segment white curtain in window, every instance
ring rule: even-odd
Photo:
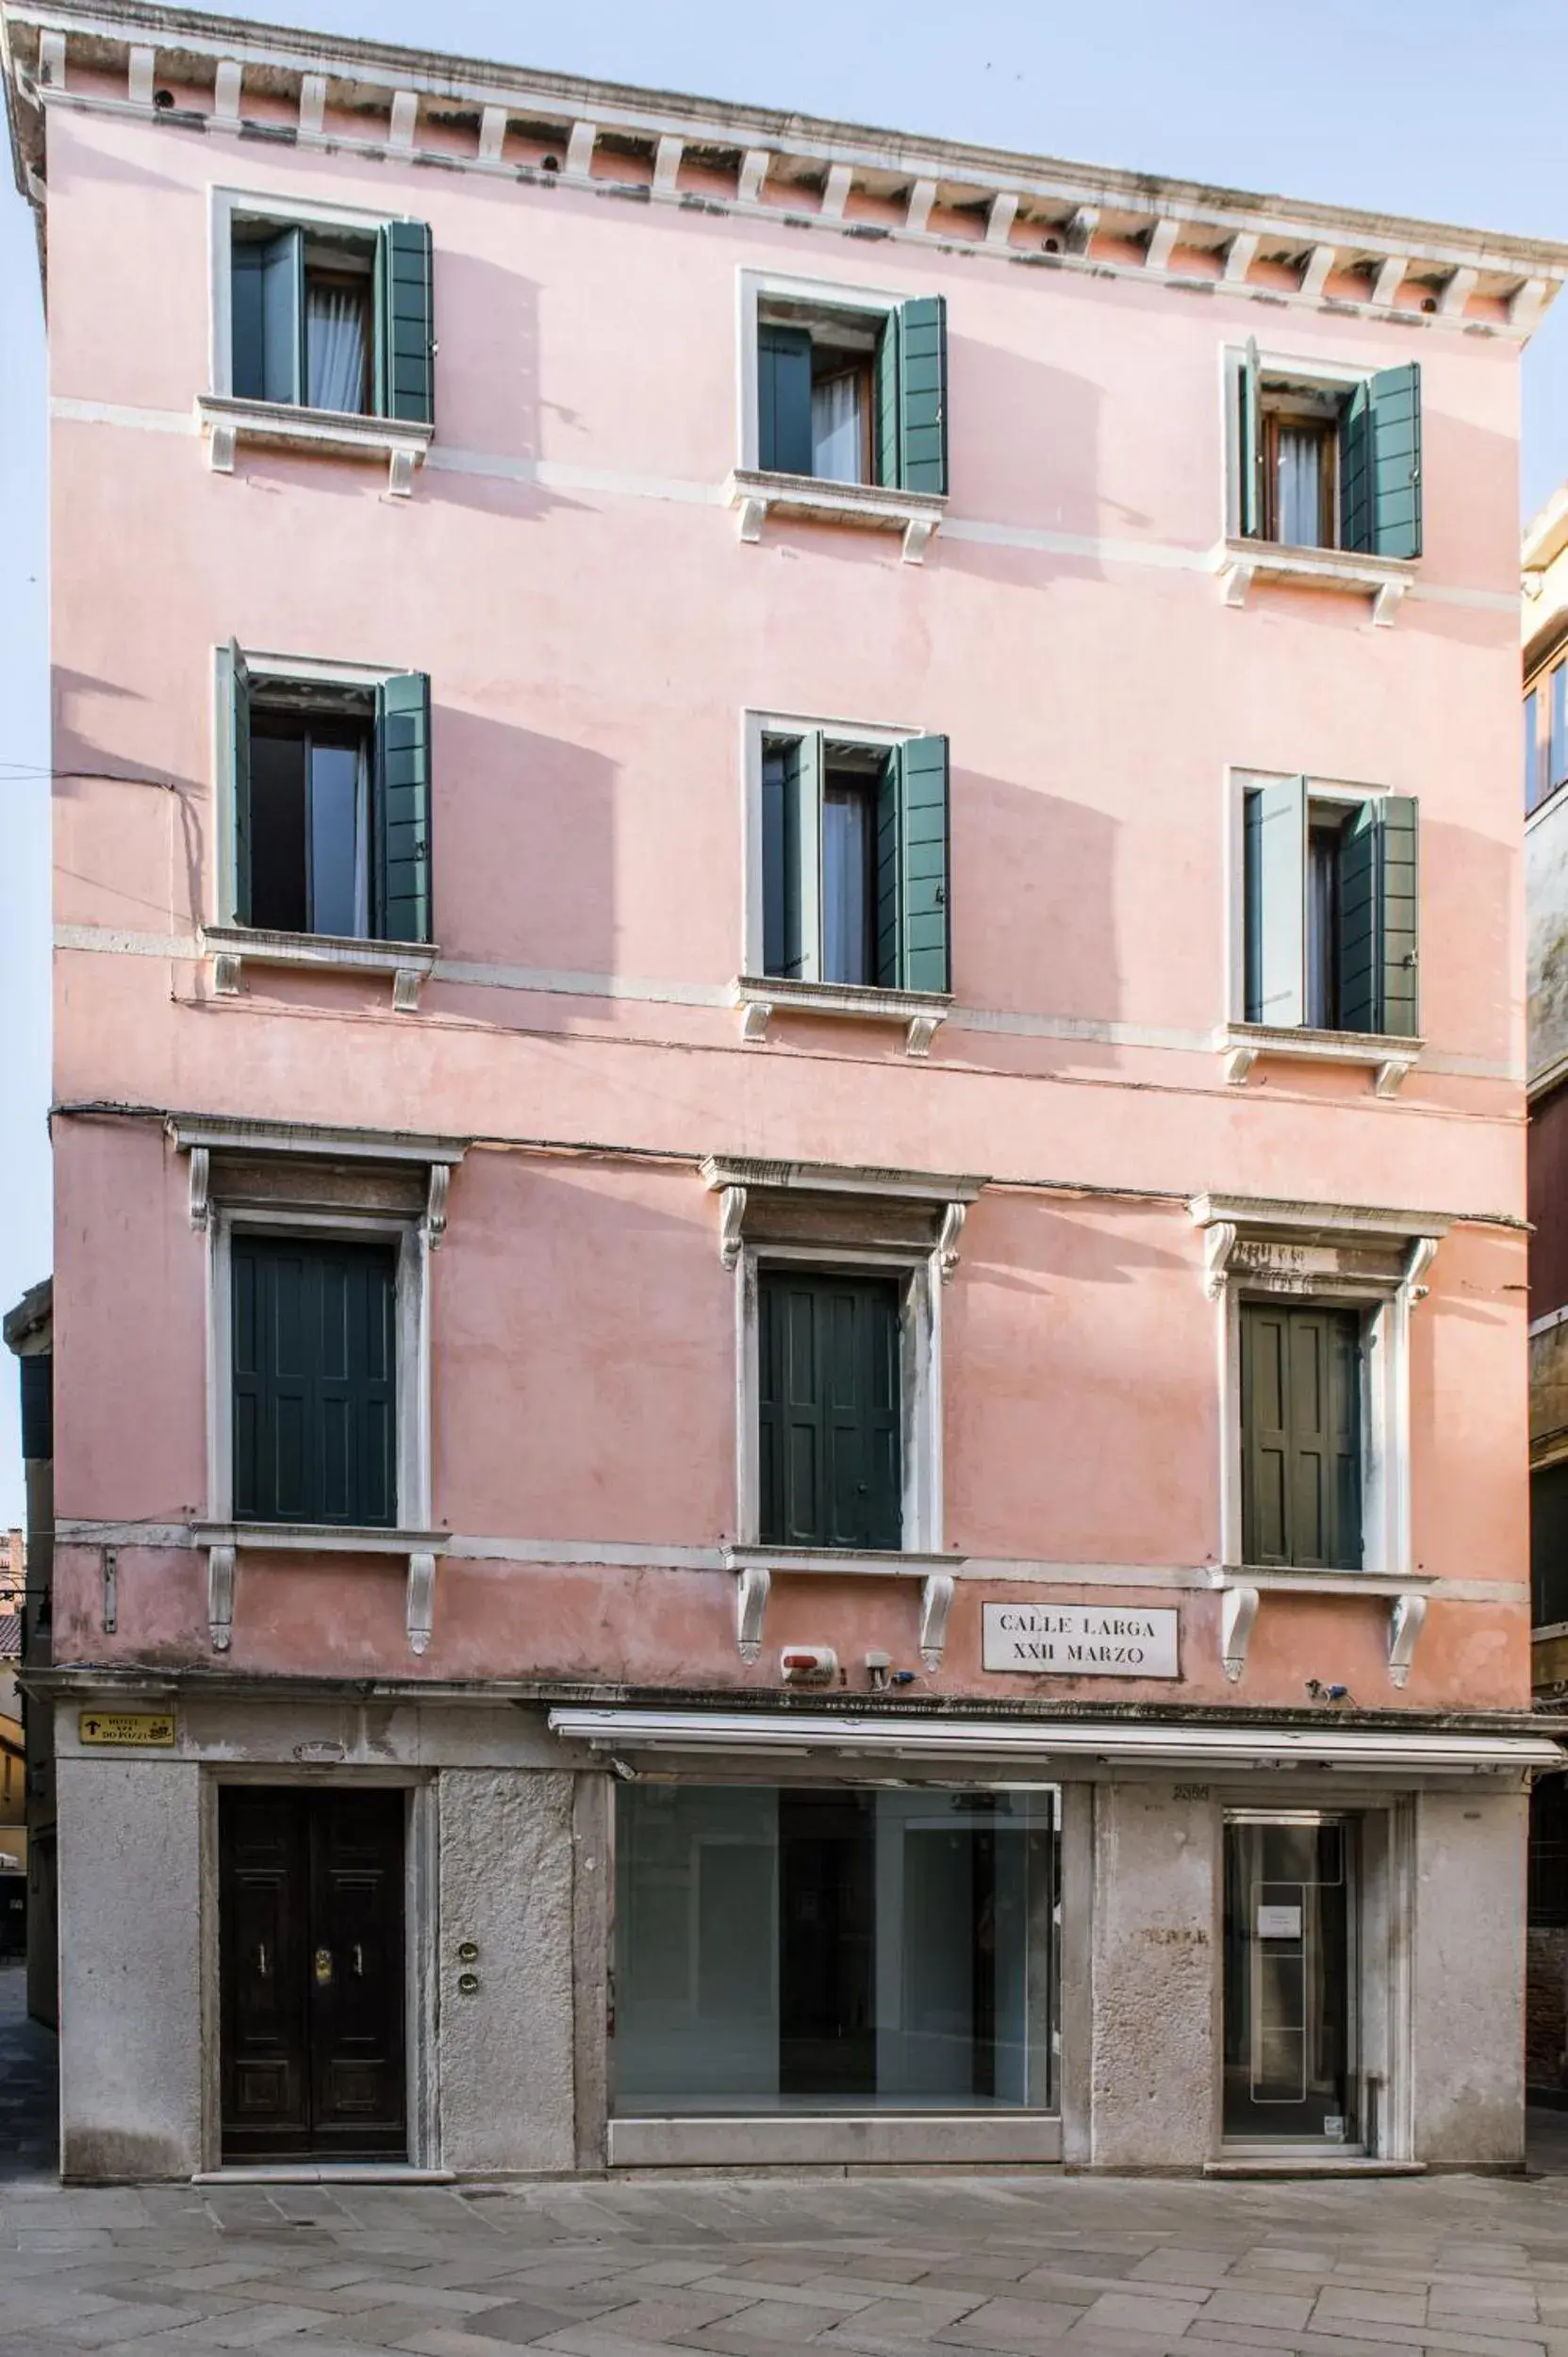
[[[364,410],[366,305],[363,295],[355,288],[317,282],[306,284],[307,404],[322,410],[358,413]]]
[[[1279,541],[1297,547],[1315,547],[1322,544],[1323,470],[1325,459],[1325,439],[1318,432],[1281,425],[1279,435]]]
[[[862,984],[871,982],[868,903],[873,811],[869,794],[857,789],[836,790],[830,787],[822,799],[822,849],[821,973],[824,981]]]
[[[841,482],[863,481],[860,391],[861,378],[857,372],[848,372],[817,380],[812,389],[813,475],[817,479]]]

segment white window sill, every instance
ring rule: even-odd
[[[450,1545],[450,1533],[370,1526],[312,1525],[230,1523],[193,1525],[191,1537],[208,1553],[208,1613],[210,1643],[215,1653],[231,1650],[239,1555],[242,1553],[294,1553],[396,1557],[405,1560],[405,1629],[410,1651],[418,1656],[426,1653],[432,1632],[437,1559]]]
[[[725,1547],[725,1563],[736,1575],[735,1606],[737,1644],[743,1661],[754,1664],[760,1653],[772,1574],[779,1574],[918,1579],[921,1583],[918,1640],[923,1668],[932,1673],[941,1667],[954,1590],[954,1574],[966,1559],[963,1556],[846,1549],[841,1551],[735,1544]]]
[[[206,926],[202,932],[204,951],[213,957],[213,987],[220,996],[238,994],[243,965],[336,970],[391,977],[393,1009],[406,1013],[417,1012],[421,989],[437,964],[440,952],[435,944],[390,943],[374,940],[225,926]]]
[[[1391,558],[1334,550],[1315,550],[1239,537],[1226,537],[1212,552],[1210,563],[1220,582],[1227,604],[1238,607],[1245,605],[1254,580],[1361,595],[1372,600],[1374,624],[1391,626],[1400,600],[1416,576],[1418,560]]]
[[[423,461],[433,437],[433,425],[371,416],[321,410],[216,394],[199,394],[196,399],[196,416],[206,444],[209,467],[215,471],[233,472],[236,446],[242,441],[257,447],[299,447],[321,454],[385,460],[388,468],[388,491],[402,497],[411,493],[414,469]]]
[[[932,1039],[953,1004],[951,994],[918,993],[867,986],[800,981],[791,978],[741,976],[733,986],[733,1003],[742,1011],[742,1035],[749,1043],[764,1040],[773,1014],[793,1012],[808,1015],[895,1023],[906,1028],[906,1053],[918,1059],[929,1055]]]
[[[903,534],[902,560],[913,563],[922,562],[927,544],[938,529],[948,505],[945,494],[913,492],[873,485],[830,482],[818,478],[737,468],[729,480],[729,504],[737,512],[739,536],[743,541],[757,542],[769,514]]]
[[[1387,1666],[1390,1683],[1398,1690],[1405,1688],[1428,1609],[1428,1593],[1436,1585],[1432,1574],[1332,1571],[1287,1566],[1254,1567],[1245,1565],[1213,1567],[1211,1584],[1221,1593],[1221,1655],[1226,1679],[1239,1682],[1246,1669],[1252,1630],[1263,1593],[1287,1593],[1318,1597],[1337,1596],[1378,1597],[1388,1602]]]
[[[1219,1036],[1218,1045],[1226,1059],[1226,1080],[1232,1084],[1245,1082],[1254,1064],[1263,1057],[1373,1068],[1373,1094],[1381,1096],[1394,1096],[1418,1059],[1424,1043],[1420,1038],[1233,1022]]]

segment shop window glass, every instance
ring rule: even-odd
[[[613,2090],[618,2114],[1050,2108],[1056,1864],[1056,1796],[1048,1791],[637,1786],[618,1789]]]

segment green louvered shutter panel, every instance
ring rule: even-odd
[[[1245,1020],[1282,1027],[1301,1027],[1306,1018],[1307,783],[1303,777],[1274,783],[1246,794],[1244,821]]]
[[[251,759],[250,676],[239,642],[232,640],[218,651],[218,726],[220,774],[217,788],[224,799],[231,851],[223,921],[243,924],[250,922]]]
[[[760,1537],[764,1544],[896,1550],[901,1545],[900,1356],[898,1286],[894,1282],[821,1277],[806,1272],[763,1270],[758,1294]]]
[[[945,297],[914,298],[898,306],[900,487],[913,491],[946,494],[948,487],[947,389],[947,336]]]
[[[261,338],[261,399],[281,404],[301,404],[305,398],[305,231],[297,226],[287,228],[259,247],[259,305]]]
[[[873,427],[875,446],[875,480],[884,487],[900,487],[902,453],[900,382],[900,339],[898,311],[890,312],[878,338],[873,372]]]
[[[765,749],[762,806],[764,926],[764,973],[796,979],[817,979],[820,965],[820,848],[823,739],[818,731],[778,743]]]
[[[262,295],[262,264],[264,248],[260,242],[232,239],[230,254],[231,368],[230,390],[236,398],[250,400],[265,399],[265,344]]]
[[[1418,805],[1411,797],[1388,796],[1362,804],[1346,822],[1341,843],[1339,905],[1340,1018],[1344,1030],[1404,1037],[1418,1035]]]
[[[810,476],[813,470],[811,338],[808,331],[764,321],[758,330],[758,466],[763,470]]]
[[[386,223],[378,230],[375,280],[376,346],[375,393],[377,414],[396,420],[429,424],[434,422],[433,238],[427,224],[405,221]]]
[[[1364,380],[1355,387],[1341,415],[1338,436],[1340,536],[1342,547],[1349,552],[1370,552],[1375,545],[1372,487],[1370,385]]]
[[[944,735],[914,738],[892,750],[884,763],[878,792],[876,850],[877,978],[880,987],[945,993],[950,988],[950,961],[949,741]]]
[[[376,811],[379,879],[378,936],[388,941],[427,942],[432,941],[432,819],[430,683],[425,674],[406,673],[389,677],[376,688]]]
[[[234,1513],[239,1521],[371,1525],[396,1523],[395,1255],[387,1246],[239,1235],[232,1245],[233,1449]]]
[[[1402,558],[1420,557],[1422,547],[1420,365],[1412,362],[1386,370],[1357,385],[1345,408],[1340,431],[1341,538],[1346,551]]]
[[[1263,449],[1259,350],[1256,338],[1249,338],[1242,354],[1237,382],[1238,524],[1242,537],[1260,537],[1263,531]]]
[[[1411,362],[1380,371],[1371,379],[1369,389],[1372,530],[1371,547],[1378,554],[1397,558],[1418,558],[1422,552],[1421,425],[1420,368]]]
[[[1355,1311],[1248,1300],[1241,1305],[1244,1556],[1247,1564],[1356,1569],[1362,1564],[1361,1339]]]

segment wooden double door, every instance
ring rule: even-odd
[[[345,2161],[407,2156],[404,2045],[404,1792],[396,1789],[227,1787],[219,1795],[222,2090],[222,2144],[224,2162],[287,2159],[307,2154]]]

